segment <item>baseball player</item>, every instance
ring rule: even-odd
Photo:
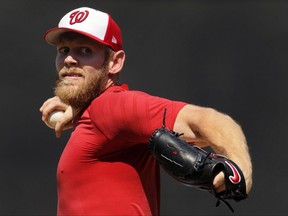
[[[205,108],[179,101],[175,101],[151,95],[140,91],[130,90],[127,85],[119,83],[118,79],[125,60],[125,53],[122,46],[121,32],[119,27],[109,14],[87,7],[81,7],[68,12],[60,21],[58,26],[47,31],[45,35],[45,40],[56,47],[57,51],[56,61],[57,77],[55,89],[55,97],[51,98],[44,102],[40,109],[43,121],[49,125],[49,115],[56,110],[64,111],[64,115],[58,119],[55,127],[56,137],[60,136],[63,130],[73,128],[70,138],[60,158],[57,170],[58,208],[57,215],[160,215],[160,165],[171,175],[181,182],[210,192],[221,201],[229,199],[240,200],[245,199],[251,188],[252,182],[252,167],[249,153],[245,138],[240,126],[230,117],[211,108]],[[212,153],[201,150],[205,146],[209,146],[216,152]]]

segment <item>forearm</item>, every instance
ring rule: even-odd
[[[205,108],[202,112],[197,123],[192,126],[197,133],[199,133],[202,138],[207,141],[207,142],[216,153],[224,155],[234,162],[239,165],[243,172],[246,180],[247,192],[250,191],[252,184],[252,165],[248,147],[247,145],[245,136],[240,126],[230,117],[222,113],[220,113],[212,109]]]

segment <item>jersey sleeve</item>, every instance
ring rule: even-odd
[[[165,122],[167,127],[173,128],[178,112],[187,104],[179,101],[174,101],[156,96],[152,96],[143,92],[135,91],[121,91],[117,92],[109,93],[99,97],[93,101],[89,109],[90,118],[97,128],[110,140],[117,138],[117,139],[121,139],[127,142],[136,143],[143,143],[148,142],[150,137],[154,130],[161,127],[162,125],[164,113],[164,109],[166,109],[166,115]]]

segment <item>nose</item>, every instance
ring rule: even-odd
[[[75,66],[78,62],[76,58],[71,55],[67,55],[67,56],[64,60],[64,64],[67,66]]]

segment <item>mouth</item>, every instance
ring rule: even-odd
[[[71,72],[65,72],[60,75],[60,76],[62,80],[76,80],[84,77],[83,76],[81,73]]]
[[[59,84],[61,83],[62,85],[69,86],[76,86],[80,85],[83,81],[84,80],[84,76],[81,72],[75,71],[62,71],[61,73],[60,71],[58,78]]]

